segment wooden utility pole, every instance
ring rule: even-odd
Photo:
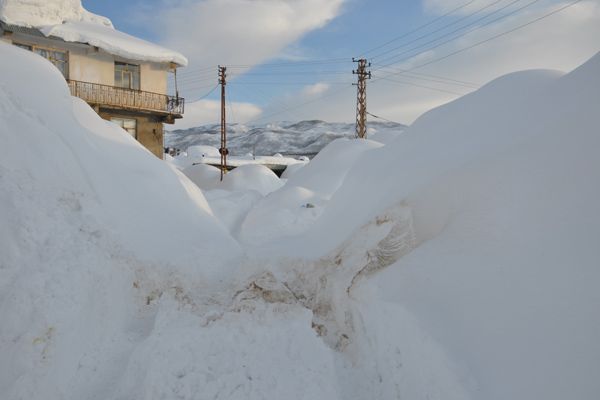
[[[226,116],[225,97],[226,75],[226,67],[218,66],[219,76],[219,83],[221,86],[221,146],[219,150],[221,157],[221,175],[220,179],[223,180],[223,176],[227,171],[227,156],[228,152],[226,138]]]
[[[366,70],[366,69],[372,65],[365,59],[353,59],[353,62],[358,63],[358,69],[351,71],[358,77],[358,81],[355,85],[357,86],[357,98],[356,121],[356,137],[361,138],[366,138],[367,107],[366,94],[366,83],[367,79],[371,79],[371,72]]]

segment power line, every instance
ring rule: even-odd
[[[265,67],[274,67],[272,66],[282,67],[304,65],[320,65],[329,64],[344,63],[348,63],[348,58],[332,58],[330,59],[321,59],[302,61],[292,61],[276,63],[269,63],[247,64],[233,64],[227,67],[238,69],[243,68],[249,68],[258,66]]]
[[[541,16],[511,29],[495,35],[487,39],[478,42],[471,45],[455,51],[446,55],[405,70],[407,72],[441,61],[455,55],[479,46],[503,36],[507,35],[518,30],[538,22],[573,6],[582,1],[583,0],[576,0]],[[386,76],[387,77],[404,73],[405,72],[396,72],[398,73],[393,73]],[[384,79],[384,77],[380,77],[374,81]]]
[[[387,69],[395,71],[399,71],[403,73],[408,73],[414,75],[439,79],[445,81],[457,83],[462,84],[466,86],[471,86],[477,88],[482,85],[479,83],[472,82],[450,78],[438,75],[424,73],[405,70],[397,68],[389,67],[384,67],[380,69]]]
[[[448,24],[444,25],[437,29],[420,36],[400,45],[375,55],[371,57],[373,60],[382,56],[409,45],[417,42],[434,34],[444,30],[450,27],[470,18],[495,5],[504,1],[505,0],[496,0],[488,4],[467,15],[460,18]]]
[[[415,79],[417,80],[448,85],[457,86],[470,89],[476,89],[480,87],[480,85],[470,84],[466,84],[452,81],[441,78],[437,79],[420,76],[412,76],[415,75],[413,72],[409,72],[405,70],[399,70],[405,73],[405,78],[410,79]],[[393,70],[391,71],[383,71],[389,73],[398,72],[398,70]]]
[[[277,112],[272,113],[265,116],[260,117],[247,122],[248,124],[253,123],[257,121],[263,120],[271,117],[288,111],[297,109],[333,96],[342,92],[352,87],[353,86],[349,85],[337,90],[333,91],[327,94],[296,105]]]
[[[387,119],[373,114],[367,111],[367,114],[377,119],[381,119],[381,120],[397,124],[401,125],[405,125],[398,122]]]
[[[202,96],[194,100],[189,100],[192,102],[196,102],[201,100],[211,95],[219,86],[219,84],[218,84],[214,86],[209,92]]]
[[[366,51],[361,54],[361,57],[363,57],[367,54],[384,47],[391,43],[411,35],[411,34],[416,32],[426,27],[431,25],[440,20],[464,8],[478,0],[471,0],[467,2],[438,17],[431,21],[415,28],[410,31],[405,33],[390,40],[376,47]]]
[[[383,77],[378,80],[384,80],[395,83],[417,87],[428,89],[430,90],[442,92],[451,94],[461,96],[465,95],[465,93],[462,93],[443,89],[424,85],[419,84],[410,82],[396,80],[385,77]]]
[[[424,43],[391,56],[378,61],[378,63],[386,63],[402,55],[421,49],[425,47],[425,49],[414,55],[410,56],[411,57],[433,49],[437,48],[458,38],[466,35],[474,31],[482,28],[500,20],[508,17],[542,0],[534,0],[517,9],[485,23],[468,30],[458,35],[440,43],[439,43],[432,47],[426,47],[429,45],[441,40],[450,35],[472,26],[481,21],[515,4],[522,0],[514,0],[509,3],[494,11],[467,24],[438,37]],[[390,64],[383,64],[386,66],[395,64],[397,61]]]

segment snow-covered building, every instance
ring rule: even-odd
[[[73,95],[81,98],[91,105],[101,117],[119,124],[155,155],[162,158],[163,152],[163,123],[171,124],[184,114],[184,99],[176,95],[168,95],[167,73],[175,73],[177,67],[187,66],[187,59],[181,54],[116,30],[109,19],[90,13],[82,7],[80,0],[34,0],[25,2],[18,0],[0,0],[0,39],[44,57],[57,67],[67,81]]]

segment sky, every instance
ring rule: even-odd
[[[84,7],[93,12],[110,18],[117,29],[182,52],[189,60],[189,66],[178,71],[178,90],[186,100],[186,116],[175,125],[176,130],[219,121],[220,100],[217,86],[217,65],[228,66],[227,109],[229,122],[262,124],[276,121],[318,119],[334,122],[353,121],[355,117],[356,95],[353,57],[364,57],[370,60],[373,77],[367,84],[368,111],[379,118],[409,124],[425,112],[470,92],[504,74],[525,69],[542,68],[569,71],[600,51],[600,0],[266,0],[149,0],[143,1],[83,0]],[[383,120],[369,115],[369,120]]]

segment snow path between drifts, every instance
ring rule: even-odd
[[[374,297],[366,279],[372,274],[391,265],[416,247],[411,210],[401,203],[377,215],[332,252],[316,260],[252,257],[242,259],[244,273],[235,281],[203,292],[191,291],[171,282],[164,283],[138,272],[134,285],[138,293],[138,302],[147,309],[147,324],[152,331],[133,354],[116,398],[136,398],[136,387],[143,386],[147,392],[167,396],[180,395],[186,398],[201,387],[207,398],[246,398],[282,396],[305,399],[324,398],[356,399],[373,398],[391,398],[466,399],[460,380],[441,348],[419,326],[416,320],[399,305],[382,302]],[[198,370],[197,357],[208,360],[207,370]],[[216,376],[227,376],[226,384]],[[265,379],[272,376],[276,381],[269,383]],[[262,354],[266,344],[270,354]],[[310,382],[308,388],[301,382]]]

